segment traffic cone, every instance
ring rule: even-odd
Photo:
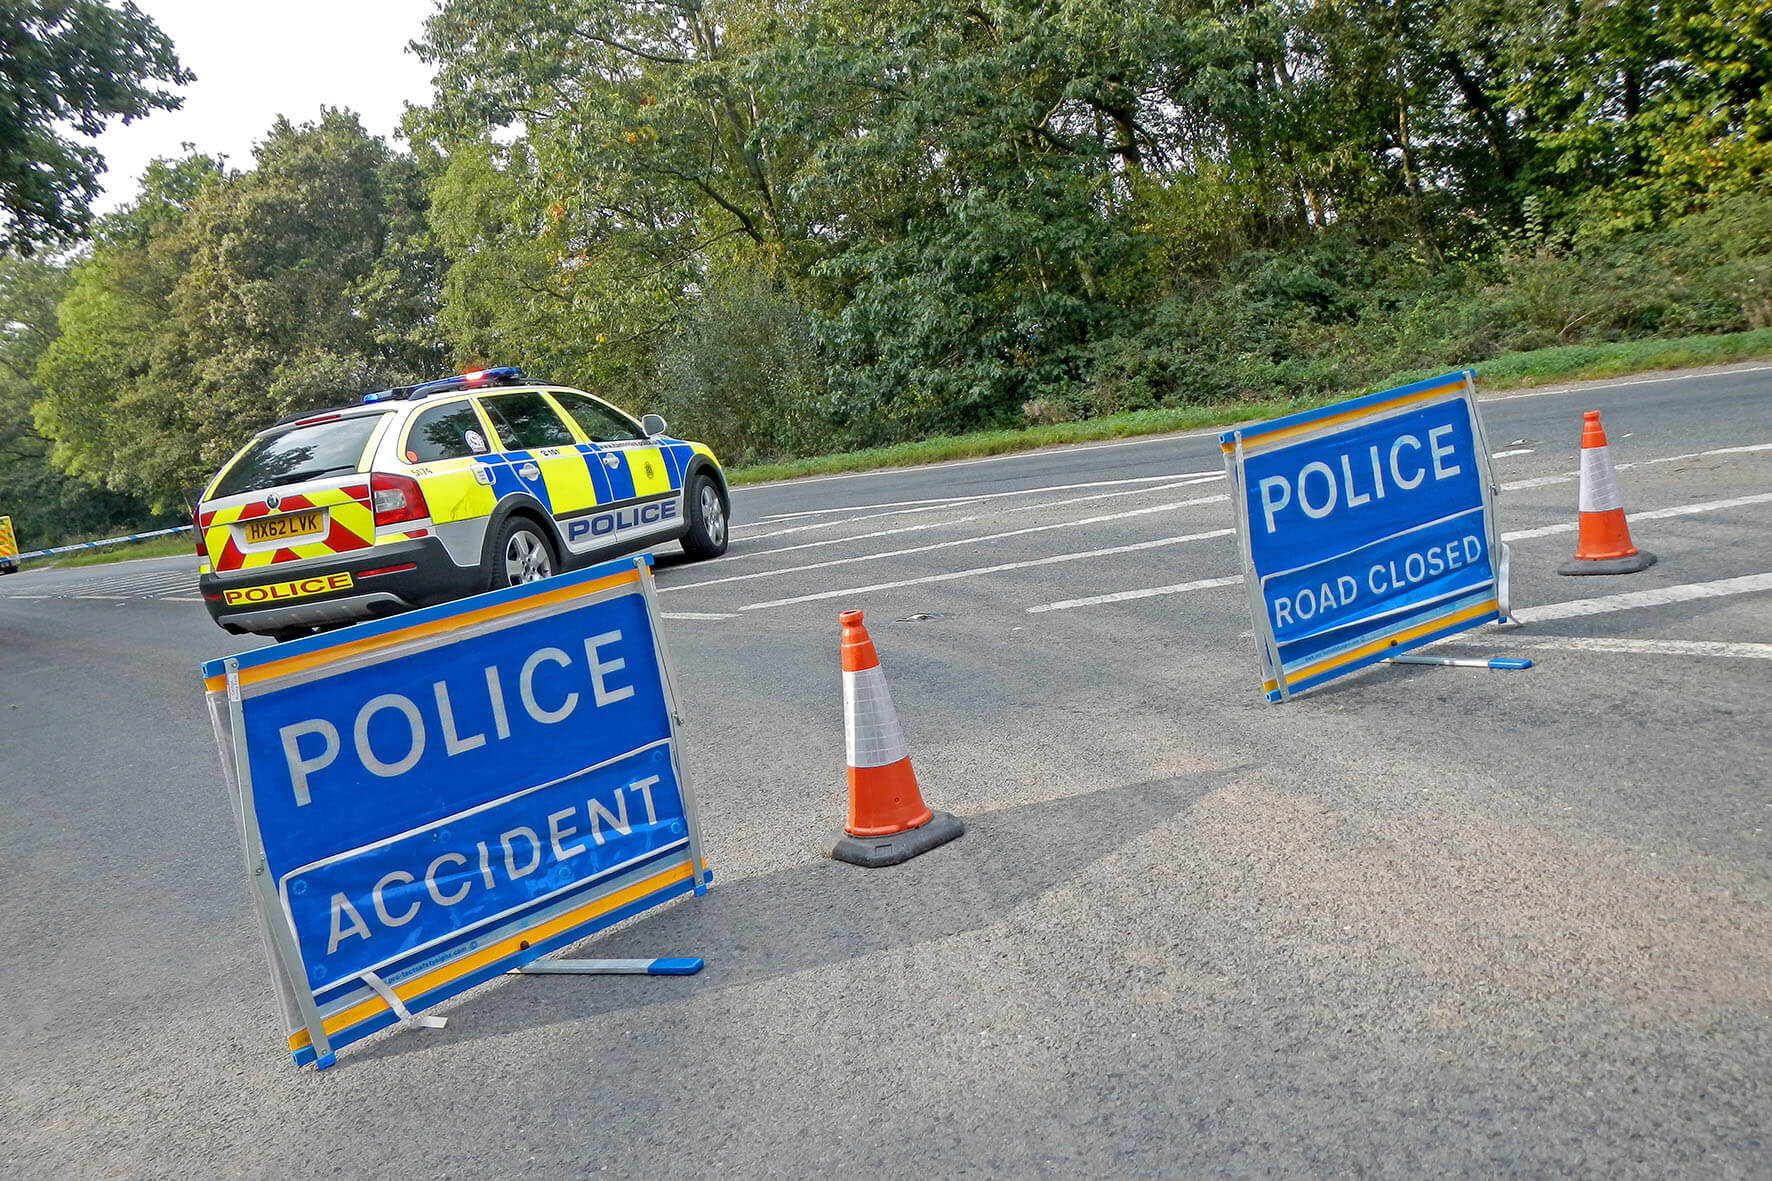
[[[827,851],[832,858],[871,868],[897,864],[962,835],[964,826],[950,814],[931,811],[922,800],[876,651],[864,626],[862,611],[841,612],[841,662],[844,696],[849,798],[848,824]]]
[[[1558,568],[1561,575],[1621,574],[1640,571],[1656,563],[1655,555],[1635,549],[1632,542],[1598,410],[1585,412],[1581,448],[1578,537],[1574,558]]]

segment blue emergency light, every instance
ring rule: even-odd
[[[485,385],[514,384],[524,379],[520,368],[515,366],[502,366],[464,373],[411,386],[394,388],[365,394],[362,399],[363,405],[396,400],[415,400],[435,394],[461,389],[470,389]]]

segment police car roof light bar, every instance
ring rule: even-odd
[[[408,396],[414,399],[456,390],[474,388],[485,385],[514,384],[521,381],[523,376],[519,366],[504,366],[475,371],[419,384],[410,388]]]
[[[475,371],[408,386],[402,386],[364,394],[362,404],[372,404],[387,401],[420,399],[435,394],[487,385],[514,384],[521,381],[523,376],[518,366],[504,366]]]

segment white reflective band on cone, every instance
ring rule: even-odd
[[[1622,508],[1622,501],[1607,447],[1581,449],[1580,497],[1579,512],[1604,512]]]
[[[851,767],[864,768],[887,766],[898,762],[908,756],[881,666],[842,674],[845,708],[847,764]]]

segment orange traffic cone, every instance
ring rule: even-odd
[[[859,610],[840,614],[842,667],[849,794],[849,823],[828,851],[833,858],[868,867],[894,865],[962,835],[964,826],[950,814],[933,812],[923,803],[879,661]]]
[[[1598,410],[1584,413],[1581,453],[1578,542],[1573,559],[1558,568],[1561,575],[1587,575],[1638,572],[1656,563],[1655,555],[1637,550],[1632,543]]]

